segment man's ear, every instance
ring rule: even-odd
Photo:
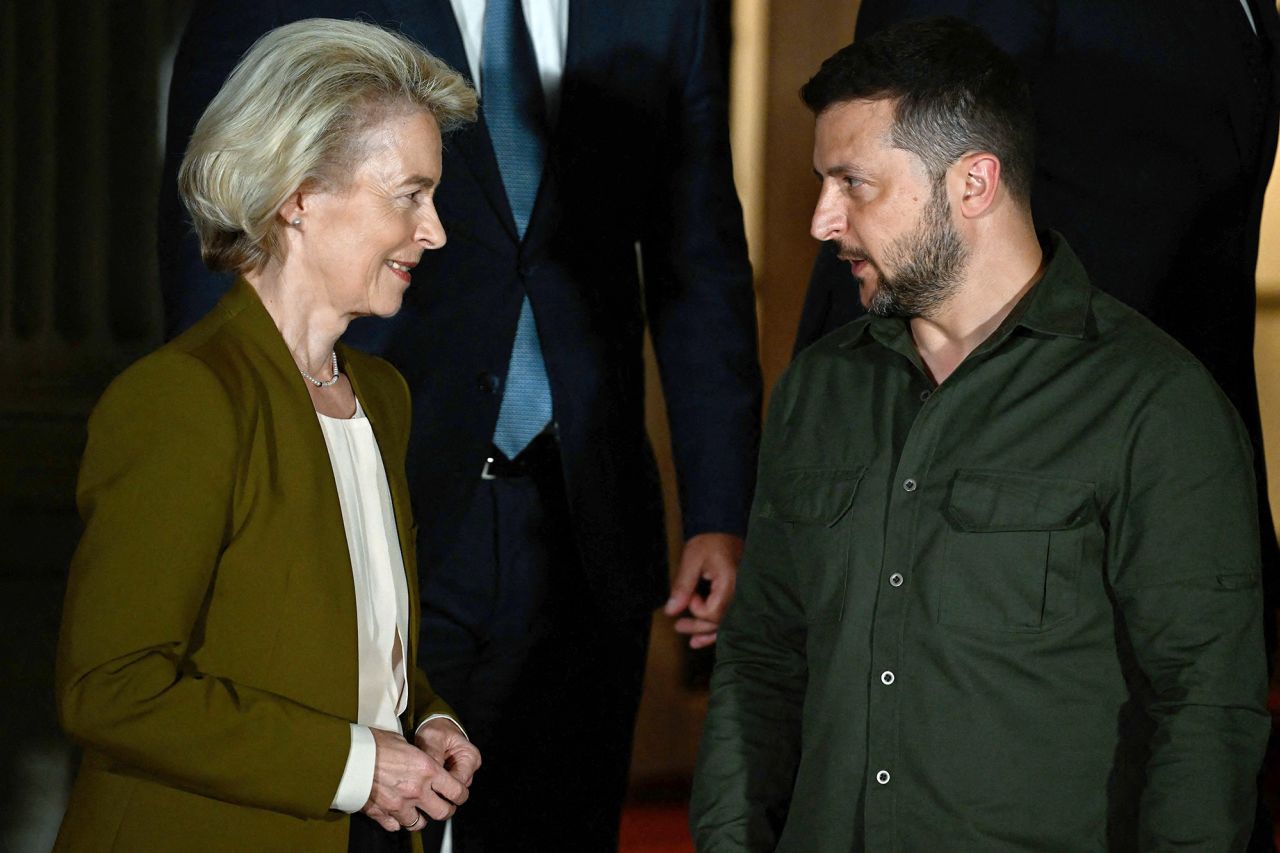
[[[991,208],[995,201],[1001,178],[1001,163],[995,155],[988,152],[979,152],[967,155],[954,165],[963,184],[958,210],[964,218],[976,218],[981,216]]]

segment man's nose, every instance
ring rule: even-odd
[[[824,187],[819,195],[811,221],[810,234],[819,241],[827,241],[839,237],[844,231],[846,227],[846,219],[833,193]]]

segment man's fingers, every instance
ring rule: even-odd
[[[690,602],[689,609],[694,616],[717,623],[721,620],[728,605],[732,599],[735,582],[734,573],[731,571],[721,576],[713,579],[710,591],[705,598],[697,597]]]
[[[707,582],[703,590],[704,595],[695,597],[689,604],[689,610],[694,616],[718,622],[732,597],[736,579],[736,565],[726,554],[715,553],[704,562],[702,578]]]
[[[716,631],[718,628],[718,623],[714,621],[692,617],[683,617],[675,622],[674,626],[677,633],[689,635],[698,635]]]
[[[693,595],[700,576],[700,564],[696,561],[682,558],[680,566],[675,577],[672,581],[671,594],[663,609],[664,613],[668,616],[674,616],[682,612],[688,607],[690,599]]]
[[[689,643],[690,649],[702,649],[714,645],[717,638],[717,632],[698,634],[691,637]]]

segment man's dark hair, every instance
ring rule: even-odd
[[[1014,197],[1029,203],[1034,163],[1034,116],[1028,87],[1014,61],[977,28],[956,18],[942,17],[907,21],[852,43],[824,61],[819,71],[801,88],[801,97],[816,116],[834,104],[857,100],[896,99],[891,144],[919,156],[934,181],[940,181],[948,167],[969,152],[986,151],[998,156],[1002,166],[1002,179]]]

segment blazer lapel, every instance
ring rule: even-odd
[[[281,465],[273,476],[288,500],[308,500],[314,526],[310,535],[324,540],[319,550],[326,558],[306,567],[321,579],[317,581],[337,603],[334,609],[350,619],[345,632],[332,641],[341,648],[345,657],[337,674],[350,673],[351,689],[346,699],[352,720],[358,712],[358,646],[356,638],[355,598],[349,550],[336,483],[324,435],[312,402],[284,340],[255,290],[242,278],[237,278],[216,309],[237,318],[238,337],[261,377],[272,418],[299,426],[304,441],[291,447],[294,465]],[[334,626],[336,632],[345,626]]]
[[[1254,16],[1258,33],[1264,44],[1264,55],[1272,86],[1271,99],[1272,104],[1280,101],[1280,11],[1273,2],[1252,2],[1251,7],[1255,12]]]
[[[579,116],[582,105],[591,101],[590,87],[600,87],[599,77],[608,71],[611,60],[616,54],[612,44],[613,35],[626,25],[617,18],[625,12],[617,4],[598,0],[569,0],[569,8],[565,63],[562,77],[558,113],[554,127],[550,128],[546,163],[538,195],[526,234],[526,241],[533,242],[544,239],[555,231],[559,210],[557,202],[561,171],[573,166],[562,159],[571,149],[575,135],[581,133],[581,124],[591,122],[591,116]]]
[[[1241,79],[1248,81],[1248,62],[1241,51],[1246,39],[1254,37],[1263,53],[1263,63],[1268,62],[1269,18],[1261,9],[1262,3],[1249,3],[1257,33],[1251,37],[1248,17],[1239,0],[1231,0],[1222,4],[1211,4],[1207,14],[1220,15],[1224,14],[1233,19],[1202,28],[1194,28],[1194,16],[1183,16],[1184,24],[1192,27],[1193,31],[1188,34],[1189,44],[1199,43],[1204,45],[1206,34],[1219,33],[1224,41],[1205,45],[1206,55],[1220,55],[1224,61],[1210,63],[1208,72],[1218,78],[1218,85],[1225,98],[1228,119],[1231,125],[1238,155],[1248,170],[1254,168],[1251,158],[1260,140],[1252,135],[1259,127],[1253,116],[1254,105],[1254,90],[1258,83],[1241,87]]]
[[[399,26],[401,32],[423,45],[430,52],[459,72],[475,88],[466,51],[450,0],[385,0],[389,23]],[[443,142],[446,155],[455,151],[473,176],[490,204],[513,240],[519,239],[482,111],[476,121],[450,134]]]

